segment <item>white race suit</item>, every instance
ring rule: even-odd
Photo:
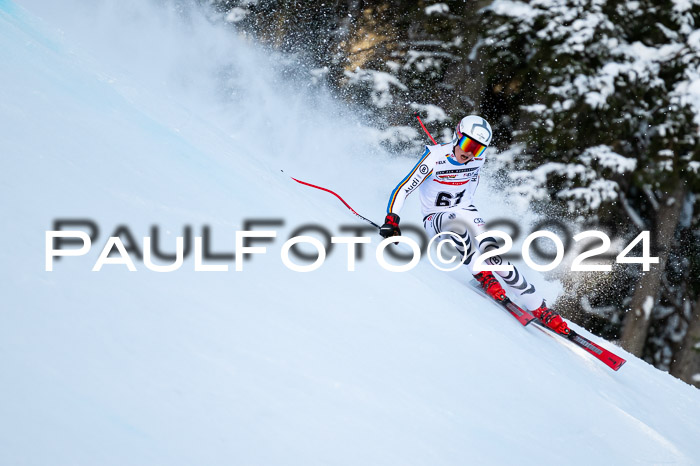
[[[474,274],[474,262],[482,253],[499,247],[494,237],[483,238],[477,245],[475,238],[486,231],[485,222],[475,206],[472,199],[479,182],[479,174],[485,160],[485,152],[465,164],[460,164],[454,157],[452,143],[427,146],[419,161],[391,193],[386,213],[394,213],[398,215],[408,195],[418,189],[421,203],[424,227],[431,238],[441,232],[452,232],[464,239],[464,244],[453,238],[453,242],[464,258],[469,271]],[[518,295],[517,300],[529,309],[534,310],[542,305],[543,297],[514,265],[512,271],[496,271],[510,289]],[[503,264],[501,256],[494,256],[483,262],[490,265]]]

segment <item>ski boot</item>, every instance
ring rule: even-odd
[[[542,305],[537,309],[530,312],[543,323],[547,327],[558,333],[567,335],[571,332],[568,326],[561,316],[547,307],[545,302],[543,301]]]
[[[487,294],[497,301],[502,301],[507,297],[504,290],[498,281],[491,272],[487,271],[483,271],[474,275],[475,279],[479,282]]]

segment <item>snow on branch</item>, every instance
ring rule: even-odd
[[[589,210],[597,210],[603,202],[611,201],[618,198],[619,187],[617,183],[611,180],[597,179],[592,182],[589,186],[564,189],[558,192],[557,196],[561,198],[582,201],[583,207]],[[574,210],[582,203],[569,203],[570,210]]]
[[[431,69],[441,70],[445,59],[452,61],[458,61],[458,57],[453,54],[446,52],[425,51],[415,50],[408,50],[406,53],[406,62],[403,66],[404,69],[414,68],[421,73]]]
[[[622,174],[633,171],[637,165],[637,160],[624,157],[614,152],[607,146],[601,145],[586,149],[578,158],[581,163],[548,162],[532,170],[514,170],[509,173],[509,178],[518,184],[512,191],[518,194],[520,198],[529,202],[547,198],[547,187],[553,177],[565,180],[564,186],[556,193],[556,197],[567,201],[568,208],[572,213],[581,209],[588,211],[596,211],[603,203],[618,200],[620,189],[618,182],[604,178],[600,170],[607,169],[618,174]]]
[[[408,126],[392,126],[385,129],[368,129],[371,139],[380,143],[390,147],[413,146],[420,147],[420,133],[415,128]]]
[[[437,122],[441,122],[449,120],[447,113],[440,107],[435,105],[430,104],[426,104],[410,103],[411,108],[425,116],[422,120],[426,123]]]
[[[358,67],[355,71],[345,71],[345,76],[349,78],[348,85],[355,85],[363,83],[371,86],[371,98],[373,105],[379,108],[384,108],[393,102],[393,96],[391,92],[392,86],[404,91],[408,89],[398,78],[389,73],[375,70],[365,70]]]
[[[425,10],[426,15],[431,16],[429,15],[438,14],[444,14],[449,13],[449,7],[447,4],[443,3],[438,3],[426,7]]]
[[[526,3],[518,1],[504,0],[494,1],[489,7],[485,8],[491,11],[495,14],[501,16],[507,16],[519,19],[519,20],[531,22],[540,15],[542,14],[542,12]]]
[[[569,179],[573,179],[578,176],[583,180],[588,180],[596,175],[593,171],[581,164],[571,164],[556,162],[548,162],[533,170],[526,170],[516,171],[511,174],[511,178],[515,180],[529,178],[541,184],[545,184],[549,175],[554,174],[563,176]]]
[[[609,169],[616,173],[620,174],[634,171],[637,166],[637,159],[628,158],[616,153],[606,145],[600,145],[595,147],[587,148],[579,158],[582,162],[590,166],[592,162],[596,162],[599,167]]]

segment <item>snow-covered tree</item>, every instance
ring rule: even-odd
[[[512,179],[518,182],[520,195],[533,202],[557,203],[570,220],[601,226],[614,234],[636,236],[639,231],[652,230],[655,255],[660,256],[660,264],[637,280],[612,280],[620,285],[614,296],[633,295],[625,304],[629,309],[622,336],[623,342],[632,352],[641,355],[651,317],[644,307],[657,302],[667,274],[667,258],[677,242],[677,227],[690,193],[697,189],[700,110],[700,29],[700,0],[637,1],[595,0],[532,0],[528,2],[497,0],[483,11],[482,23],[489,26],[479,44],[488,86],[483,102],[491,107],[500,128],[510,125],[514,132],[511,154],[518,154],[503,163]],[[698,295],[697,283],[688,288],[687,297]],[[636,290],[625,290],[626,283],[636,283]],[[686,253],[698,254],[697,246]]]
[[[343,70],[344,78],[337,83],[347,99],[363,102],[377,119],[389,125],[386,131],[388,144],[399,149],[406,149],[414,153],[427,138],[416,125],[413,113],[419,111],[427,124],[434,124],[433,129],[458,118],[464,110],[456,82],[463,78],[462,60],[466,50],[463,24],[475,15],[464,15],[465,10],[473,10],[473,6],[460,1],[451,0],[441,2],[427,1],[399,3],[395,2],[363,2],[361,13],[352,25],[352,34],[341,44],[347,57]],[[444,135],[434,134],[439,139]]]

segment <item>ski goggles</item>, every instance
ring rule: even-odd
[[[471,152],[475,158],[479,157],[484,151],[486,148],[486,146],[473,139],[466,135],[463,135],[458,139],[457,144],[463,151],[467,152]]]

